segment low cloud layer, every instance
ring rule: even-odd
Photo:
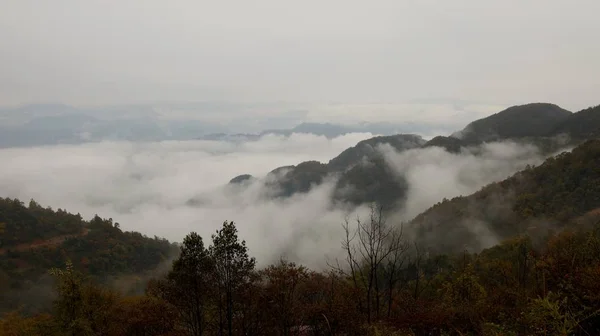
[[[0,189],[2,197],[16,197],[25,202],[32,198],[42,204],[81,214],[88,219],[95,214],[118,221],[123,229],[140,231],[151,236],[156,235],[179,241],[190,231],[197,231],[207,239],[226,219],[238,222],[241,237],[247,240],[252,252],[261,262],[275,253],[284,253],[283,247],[294,244],[301,250],[309,252],[330,244],[318,239],[327,239],[322,229],[329,221],[337,231],[341,215],[328,212],[326,186],[306,196],[288,200],[283,203],[259,203],[251,189],[235,197],[225,197],[226,185],[231,178],[244,173],[263,176],[276,167],[296,164],[308,160],[317,160],[325,162],[359,141],[371,137],[371,134],[350,134],[329,140],[324,137],[295,134],[288,138],[280,136],[265,136],[260,141],[241,144],[201,141],[145,143],[107,142],[74,146],[53,146],[33,148],[0,150]],[[199,195],[209,195],[209,202],[198,206],[187,206],[186,202]],[[319,236],[313,236],[305,229],[319,227]],[[305,236],[309,239],[294,240],[298,236]]]
[[[530,145],[525,146],[510,142],[487,143],[472,151],[466,150],[459,154],[449,153],[438,147],[432,147],[424,149],[411,150],[399,153],[390,148],[382,148],[388,162],[398,174],[407,177],[409,188],[406,205],[401,212],[402,219],[411,219],[431,206],[445,198],[450,198],[461,195],[468,195],[477,191],[482,187],[490,183],[502,180],[515,172],[523,169],[529,164],[538,164],[544,161],[537,147]]]
[[[251,252],[261,264],[271,262],[283,255],[313,267],[324,266],[325,256],[334,257],[340,252],[341,224],[347,210],[333,208],[329,200],[334,181],[330,181],[311,191],[285,200],[269,201],[262,197],[262,185],[256,182],[244,190],[225,185],[234,176],[246,173],[261,177],[274,168],[310,160],[325,162],[359,141],[368,138],[371,134],[350,134],[330,140],[312,135],[294,135],[290,137],[267,136],[256,142],[241,144],[197,141],[148,143],[143,144],[109,142],[79,145],[0,150],[0,197],[18,197],[25,202],[32,198],[42,204],[81,213],[86,219],[96,214],[119,222],[122,228],[179,241],[190,231],[198,231],[207,241],[224,220],[233,220],[237,222],[241,238],[246,240]],[[487,183],[504,178],[527,164],[538,164],[541,160],[535,148],[505,143],[485,145],[478,157],[471,153],[453,155],[436,148],[422,149],[399,153],[383,148],[389,162],[399,174],[405,174],[409,182],[409,199],[400,216],[407,219],[446,197],[472,193]],[[193,198],[198,201],[193,205],[187,203]]]

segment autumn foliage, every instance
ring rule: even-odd
[[[402,246],[393,281],[389,282],[390,258],[381,258],[375,266],[366,261],[352,265],[363,269],[352,271],[341,262],[330,270],[317,272],[284,259],[263,269],[256,269],[232,222],[226,222],[223,229],[216,233],[210,246],[205,246],[200,236],[192,232],[184,241],[179,257],[168,274],[150,282],[144,296],[126,296],[96,284],[69,263],[64,268],[52,270],[58,295],[53,308],[48,314],[25,316],[16,312],[6,314],[0,322],[0,335],[327,335],[592,335],[600,332],[600,225],[560,232],[534,244],[528,236],[516,237],[477,254],[464,253],[452,256],[431,256],[420,254],[419,248]]]

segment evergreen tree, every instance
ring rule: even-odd
[[[206,310],[210,302],[210,295],[213,288],[214,270],[214,263],[209,252],[205,247],[201,236],[194,232],[192,232],[185,237],[181,249],[180,257],[174,261],[172,269],[168,274],[165,280],[160,281],[157,287],[158,296],[169,302],[178,310],[181,320],[189,334],[195,336],[199,336],[205,334],[207,324],[206,317]]]
[[[245,241],[239,241],[237,233],[237,229],[233,221],[229,222],[225,221],[222,228],[212,236],[213,244],[209,249],[215,263],[215,273],[218,286],[219,302],[219,332],[223,335],[224,325],[226,319],[228,335],[232,335],[233,329],[233,319],[236,297],[239,293],[240,287],[250,281],[250,276],[255,266],[255,258],[249,258]]]

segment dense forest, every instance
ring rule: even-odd
[[[192,232],[185,238],[179,256],[165,276],[150,281],[143,295],[124,295],[94,282],[70,262],[49,271],[55,279],[56,298],[52,309],[46,313],[26,316],[17,311],[5,315],[0,322],[0,334],[5,335],[412,335],[590,335],[600,333],[600,227],[596,225],[580,229],[566,230],[534,242],[528,236],[519,236],[477,254],[435,255],[424,254],[403,238],[402,231],[386,222],[375,209],[366,221],[346,224],[348,235],[343,244],[347,258],[333,262],[330,272],[317,272],[284,260],[263,269],[256,269],[254,259],[249,256],[243,240],[238,239],[234,222],[228,222],[214,235],[210,246],[205,246],[203,238]]]

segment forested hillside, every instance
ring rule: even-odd
[[[584,139],[592,137],[596,137],[600,135],[600,105],[588,108],[571,115],[553,129],[551,134],[567,134],[573,138]]]
[[[23,244],[32,243],[38,240],[45,240],[57,236],[79,234],[83,232],[84,227],[84,222],[80,215],[71,214],[61,209],[55,211],[49,208],[44,208],[34,201],[30,201],[27,207],[21,201],[14,199],[0,198],[0,224],[3,231],[0,236],[0,249],[6,250],[18,244]]]
[[[32,300],[19,294],[35,288],[50,268],[64,265],[65,260],[71,260],[74,266],[95,278],[102,283],[113,277],[131,275],[141,276],[145,272],[152,270],[176,254],[177,247],[164,239],[147,237],[137,232],[123,232],[117,223],[113,223],[112,219],[103,219],[97,216],[89,221],[83,220],[81,216],[72,214],[60,209],[44,208],[33,200],[27,206],[17,199],[0,199],[0,221],[2,225],[0,235],[3,245],[0,249],[0,310],[13,309]],[[144,287],[144,281],[138,283],[140,291]],[[34,303],[39,306],[39,302]]]
[[[478,250],[500,240],[530,231],[543,232],[562,229],[564,225],[577,218],[585,215],[600,208],[600,140],[590,140],[573,150],[548,159],[542,165],[522,171],[503,181],[486,186],[473,195],[444,200],[415,218],[409,225],[417,231],[417,239],[433,250],[447,252],[459,252],[465,248],[472,250]],[[444,232],[442,238],[438,232]]]

